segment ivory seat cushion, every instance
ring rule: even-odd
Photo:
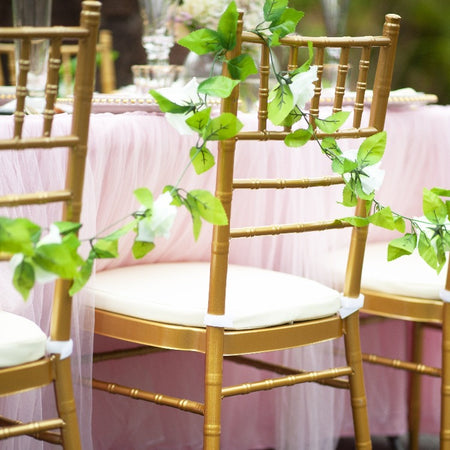
[[[172,263],[147,264],[104,271],[96,274],[95,279],[87,289],[95,295],[95,306],[99,309],[154,321],[191,326],[203,327],[208,297],[209,263]],[[288,274],[250,267],[230,265],[228,276],[226,319],[232,322],[225,328],[236,329],[248,329],[275,325],[329,316],[335,314],[341,306],[340,296],[338,292],[316,282]]]
[[[362,289],[369,289],[387,293],[427,299],[440,299],[439,292],[444,288],[447,269],[443,268],[439,275],[429,266],[422,259],[416,250],[412,255],[404,256],[392,261],[387,261],[387,251],[388,243],[367,244],[365,254],[361,285]],[[343,249],[331,253],[326,263],[335,280],[341,280],[345,270],[346,260],[348,249]],[[338,290],[341,286],[335,285]]]
[[[45,355],[47,336],[33,321],[18,315],[0,310],[0,367],[8,367],[24,363],[35,361],[41,358]]]

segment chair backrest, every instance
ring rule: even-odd
[[[303,50],[308,57],[308,46],[312,45],[314,53],[313,64],[317,66],[317,79],[309,107],[310,123],[316,132],[311,141],[329,136],[339,139],[357,139],[371,136],[383,129],[390,90],[398,35],[400,26],[400,17],[392,14],[386,16],[382,35],[357,37],[314,37],[291,35],[281,39],[279,48],[287,50],[288,56],[286,70],[292,70],[302,65],[299,58]],[[236,151],[245,151],[245,145],[239,141],[281,141],[292,131],[287,127],[277,127],[268,122],[268,108],[271,77],[270,53],[266,42],[254,33],[242,31],[243,25],[241,19],[238,24],[237,45],[227,56],[228,60],[239,56],[243,45],[250,54],[259,54],[259,99],[256,113],[257,117],[255,129],[244,128],[235,138],[219,142],[217,165],[216,195],[222,202],[232,225],[232,213],[231,202],[238,189],[299,189],[304,192],[309,190],[311,195],[318,191],[317,187],[344,183],[341,175],[309,178],[285,179],[262,180],[256,179],[234,179],[234,157]],[[318,231],[348,227],[347,223],[332,219],[303,223],[275,224],[234,228],[230,226],[215,226],[214,230],[211,257],[211,287],[208,313],[218,315],[225,314],[225,300],[226,269],[230,243],[230,239]],[[354,99],[348,109],[353,111],[353,123],[329,134],[315,127],[315,118],[321,118],[322,78],[324,67],[324,56],[328,48],[341,50],[335,85],[331,91],[332,100],[327,99],[326,105],[332,105],[333,113],[343,109],[349,65],[349,55],[355,51],[359,56],[359,64],[353,67],[359,72],[354,87],[348,86],[349,90],[354,92]],[[352,298],[359,296],[361,270],[367,231],[366,227],[354,227],[344,294]],[[230,97],[222,101],[221,111],[238,115],[238,105],[245,102],[238,84]],[[376,72],[372,86],[372,99],[367,108],[371,110],[367,127],[362,125],[366,90],[370,89],[369,72],[371,55],[375,60]],[[355,213],[363,217],[366,213],[366,202],[359,199]],[[259,205],[263,211],[271,210],[267,205]],[[226,63],[222,74],[229,76]],[[280,144],[280,152],[285,147]]]
[[[60,221],[79,222],[80,217],[91,103],[95,72],[96,47],[101,3],[96,1],[83,1],[79,26],[67,27],[22,27],[0,28],[0,39],[13,39],[21,42],[21,56],[17,80],[16,97],[16,107],[13,119],[13,130],[10,138],[0,140],[0,151],[24,153],[34,152],[37,158],[47,159],[51,152],[68,151],[66,169],[65,185],[56,190],[0,193],[0,207],[4,216],[5,208],[19,208],[25,205],[47,205],[56,204],[63,205]],[[42,132],[36,136],[30,136],[26,127],[25,103],[27,96],[27,78],[31,43],[33,39],[49,39],[49,57],[45,95],[45,107],[42,117]],[[73,111],[71,118],[71,126],[63,135],[59,129],[58,135],[51,134],[55,113],[55,103],[59,78],[59,70],[61,63],[61,46],[64,39],[76,40],[79,48],[75,80]],[[55,291],[55,306],[52,321],[51,338],[59,342],[70,339],[70,321],[71,305],[68,292],[70,285],[67,281],[57,280]],[[25,180],[28,174],[27,167],[13,167],[18,172],[23,169]],[[8,259],[8,255],[0,253],[0,259]],[[11,210],[11,218],[18,214]],[[44,227],[50,224],[39,224]]]
[[[110,30],[99,30],[97,48],[98,58],[99,84],[99,88],[102,93],[108,93],[113,92],[116,88],[116,80],[114,64],[112,34]],[[10,85],[16,85],[15,52],[15,44],[11,42],[4,42],[0,44],[0,85],[5,85],[8,80]],[[67,43],[61,46],[61,54],[62,62],[61,66],[62,72],[62,85],[66,89],[70,89],[73,83],[74,79],[73,63],[78,54],[78,45],[74,43]],[[5,71],[2,65],[7,69]]]

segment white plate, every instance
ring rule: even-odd
[[[121,113],[133,111],[143,111],[157,113],[161,112],[158,105],[151,96],[136,97],[102,94],[94,94],[92,101],[91,113],[102,113],[106,112],[117,113]],[[62,98],[57,100],[57,106],[62,105],[73,105],[73,98]]]
[[[413,89],[409,88],[405,88],[391,91],[389,98],[389,106],[417,106],[438,102],[438,97],[433,94],[426,94],[421,92],[417,92]],[[323,89],[320,101],[321,105],[333,105],[334,99],[334,92],[330,92],[326,89]],[[356,94],[355,92],[345,92],[343,100],[343,105],[353,105],[355,100]],[[370,105],[372,101],[372,91],[368,90],[365,94],[364,105]]]

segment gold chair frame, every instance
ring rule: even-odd
[[[103,93],[110,93],[116,90],[116,80],[114,64],[113,49],[113,38],[110,30],[103,29],[99,31],[98,37],[97,50],[100,60],[98,69],[99,73],[100,91]],[[64,86],[71,86],[73,82],[73,77],[71,59],[78,55],[78,45],[74,44],[66,44],[61,46],[61,51]],[[14,43],[0,43],[0,55],[5,55],[10,79],[10,85],[16,85],[15,51],[15,47]],[[4,85],[5,81],[0,60],[0,85]]]
[[[409,361],[372,354],[364,353],[363,358],[365,362],[407,371],[411,373],[409,401],[409,449],[414,450],[419,450],[421,399],[421,376],[426,375],[441,378],[440,449],[450,449],[450,304],[439,299],[427,299],[416,297],[389,294],[380,291],[361,289],[365,296],[365,303],[362,311],[370,315],[365,320],[369,321],[378,318],[392,319],[410,322],[412,323],[412,355]],[[441,369],[423,363],[424,341],[424,330],[431,327],[442,329]],[[449,265],[446,278],[445,289],[450,292],[450,265]]]
[[[67,148],[69,152],[65,187],[60,190],[44,192],[14,193],[0,196],[0,207],[14,208],[23,205],[45,205],[57,202],[63,202],[62,220],[79,222],[80,217],[91,103],[95,70],[96,47],[100,17],[101,3],[96,1],[83,1],[79,27],[10,27],[0,28],[0,39],[20,40],[22,43],[16,94],[16,109],[14,115],[14,135],[9,139],[0,139],[0,151],[40,151],[44,153],[51,151],[61,151]],[[26,435],[71,449],[77,450],[81,448],[71,374],[71,357],[61,359],[59,354],[49,354],[36,361],[0,369],[0,397],[50,385],[54,386],[58,414],[57,418],[22,424],[17,418],[0,417],[0,440],[22,435]],[[31,39],[49,39],[50,49],[45,99],[46,104],[43,119],[42,135],[37,137],[22,137],[25,114],[26,87]],[[74,39],[79,43],[78,62],[75,78],[74,104],[71,131],[65,136],[52,136],[51,133],[61,60],[61,43],[63,39]],[[56,280],[55,285],[51,322],[50,337],[52,341],[69,341],[71,334],[71,318],[72,300],[69,294],[70,282],[66,280]],[[2,253],[0,259],[8,260],[10,255]],[[52,431],[60,428],[60,433]]]
[[[351,395],[357,448],[371,448],[359,338],[359,317],[357,312],[343,319],[338,315],[312,320],[250,330],[231,330],[215,326],[195,327],[175,325],[136,318],[96,308],[95,315],[95,334],[144,345],[133,349],[94,354],[94,362],[158,352],[164,349],[194,351],[205,354],[205,401],[200,402],[147,391],[110,382],[94,379],[92,388],[172,407],[204,416],[204,449],[220,449],[221,417],[221,401],[227,397],[306,382],[317,381],[330,386],[350,389]],[[313,117],[319,114],[322,75],[324,66],[324,52],[327,47],[341,48],[333,110],[338,111],[342,109],[350,48],[361,48],[361,57],[354,109],[353,126],[333,133],[338,139],[367,137],[383,130],[392,76],[401,17],[391,14],[386,16],[382,36],[346,37],[319,37],[289,36],[280,40],[281,46],[289,49],[289,70],[297,67],[298,50],[312,44],[315,51],[314,64],[318,66],[318,79],[309,111]],[[217,163],[216,194],[224,206],[230,219],[232,192],[238,189],[298,188],[303,189],[344,183],[341,177],[326,177],[321,179],[271,180],[241,180],[233,178],[234,152],[246,150],[236,148],[237,141],[252,141],[283,140],[291,130],[272,131],[267,125],[267,110],[269,86],[269,49],[260,37],[242,30],[243,24],[239,20],[236,48],[227,55],[227,59],[239,56],[243,43],[259,46],[261,54],[258,117],[258,130],[240,132],[235,138],[220,142]],[[211,251],[209,300],[207,314],[221,316],[225,315],[228,256],[230,239],[342,228],[348,226],[334,219],[311,223],[276,225],[234,229],[229,226],[214,226]],[[345,341],[347,365],[330,369],[307,372],[261,361],[245,355],[281,350],[343,337]],[[353,228],[344,293],[348,297],[358,297],[360,293],[360,280],[367,228]],[[226,387],[222,385],[222,365],[224,359],[274,372],[278,377]],[[368,127],[360,127],[372,48],[380,48]],[[238,115],[239,88],[237,86],[229,99],[223,100],[221,111]],[[364,215],[366,210],[364,201],[359,201],[356,214]],[[326,136],[316,129],[319,138]]]

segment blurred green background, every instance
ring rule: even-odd
[[[401,15],[402,19],[392,90],[407,87],[413,88],[417,91],[438,95],[438,104],[450,104],[450,0],[350,0],[347,24],[347,34],[380,34],[385,13],[395,13]],[[305,35],[316,35],[325,33],[325,29],[320,0],[291,0],[292,6],[305,12],[305,16],[301,22],[298,32]]]

